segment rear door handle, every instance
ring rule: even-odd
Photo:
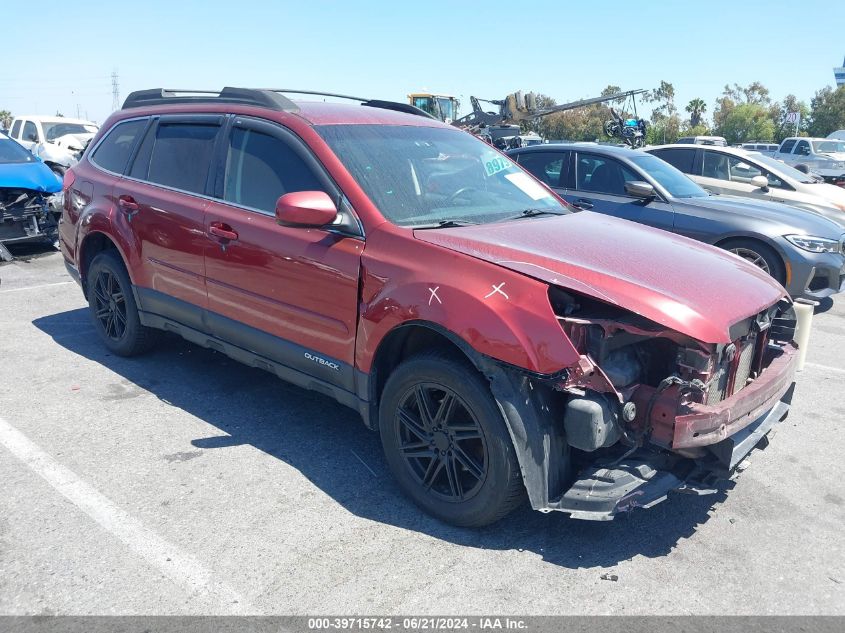
[[[593,208],[593,203],[589,200],[581,198],[582,199],[578,199],[571,203],[575,208],[583,210],[589,210]]]
[[[238,233],[227,224],[220,222],[212,222],[209,227],[209,233],[214,236],[225,240],[234,241],[238,239]]]
[[[120,195],[118,199],[118,204],[120,208],[124,211],[131,213],[136,213],[139,209],[139,204],[135,201],[133,197],[128,195]]]

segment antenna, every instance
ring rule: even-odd
[[[114,111],[120,108],[118,73],[116,69],[111,73],[112,87],[112,93],[113,97],[112,110]]]

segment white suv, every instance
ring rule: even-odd
[[[14,119],[9,136],[28,149],[37,156],[61,178],[67,169],[78,161],[85,147],[99,128],[95,123],[83,120],[52,116],[22,116]]]

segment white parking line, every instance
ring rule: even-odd
[[[58,492],[163,574],[186,590],[192,598],[198,598],[205,603],[196,605],[200,609],[220,610],[220,615],[256,613],[233,588],[215,579],[212,572],[196,559],[145,526],[67,468],[60,464],[22,433],[5,420],[0,417],[0,444],[47,482]]]
[[[815,363],[809,362],[805,362],[805,367],[809,367],[818,369],[822,369],[828,371],[845,374],[845,368],[834,367],[822,364]]]
[[[0,294],[4,294],[8,293],[25,291],[55,286],[70,284],[75,283],[73,280],[67,280],[69,281],[58,282],[25,287],[19,288],[14,288],[6,290],[0,289]]]

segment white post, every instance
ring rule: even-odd
[[[794,340],[798,347],[798,352],[797,371],[803,370],[806,359],[808,345],[814,311],[817,304],[814,302],[802,299],[796,299],[793,305],[796,315],[797,320],[796,329]]]

